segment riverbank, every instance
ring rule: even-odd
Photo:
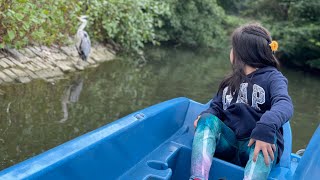
[[[108,61],[114,59],[115,55],[115,51],[112,50],[112,48],[101,44],[93,44],[90,55],[86,62],[81,60],[76,49],[73,45],[71,46],[58,47],[56,46],[49,47],[45,46],[31,46],[21,49],[17,50],[13,49],[5,50],[0,51],[0,84],[9,83],[26,83],[31,81],[35,79],[42,79],[49,81],[62,76],[67,73],[85,69],[85,68],[96,67],[102,62]]]

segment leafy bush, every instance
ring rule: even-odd
[[[80,3],[76,0],[15,0],[2,0],[0,7],[0,48],[4,48],[5,46],[18,48],[27,45],[31,42],[49,45],[53,43],[64,43],[68,36],[75,34],[76,30],[76,26],[78,21],[77,17],[80,11]]]
[[[159,44],[159,41],[173,41],[185,44],[215,47],[219,47],[226,35],[225,26],[238,21],[233,18],[226,18],[223,9],[217,5],[216,0],[167,0],[163,1],[159,0],[94,0],[88,1],[84,0],[80,1],[74,0],[39,0],[19,0],[15,1],[11,0],[4,0],[0,5],[0,49],[6,46],[18,48],[28,45],[30,42],[48,45],[55,43],[64,44],[69,37],[74,35],[78,26],[78,20],[76,17],[83,13],[89,15],[89,26],[87,30],[91,38],[100,41],[107,41],[112,40],[119,44],[126,50],[133,50],[137,52],[143,48],[145,43]]]
[[[157,41],[154,28],[161,27],[163,23],[158,17],[167,14],[169,11],[167,4],[160,1],[150,0],[96,0],[90,2],[88,12],[90,19],[90,30],[96,39],[100,41],[104,40],[111,39],[120,44],[125,49],[139,51],[144,45],[144,43],[151,42],[157,45]]]
[[[317,0],[304,0],[293,4],[289,10],[289,22],[291,22],[287,27],[283,29],[283,33],[279,35],[285,43],[286,47],[285,51],[289,53],[289,58],[292,58],[293,62],[298,65],[306,65],[311,67],[320,69],[320,18],[319,20],[320,12],[319,13],[320,6],[320,2]]]
[[[215,0],[163,0],[168,3],[170,7],[170,14],[167,16],[161,16],[164,22],[164,26],[159,30],[159,35],[161,40],[165,41],[169,40],[184,44],[205,46],[216,47],[220,47],[220,42],[224,40],[226,35],[223,24],[225,16],[224,11],[221,7],[220,8]]]

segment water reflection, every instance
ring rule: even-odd
[[[62,104],[63,118],[58,122],[63,123],[67,120],[68,120],[69,113],[68,112],[68,104],[70,104],[78,102],[80,95],[81,92],[83,87],[83,80],[79,75],[74,82],[73,80],[71,84],[71,85],[66,88],[62,97],[61,104]]]
[[[11,116],[10,111],[10,107],[12,102],[9,102],[6,109],[7,121],[8,122],[6,128],[4,129],[2,134],[5,134],[8,129],[9,129],[12,124]],[[4,144],[5,143],[3,139],[0,139],[0,142],[1,140]]]

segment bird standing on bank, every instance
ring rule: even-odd
[[[90,53],[91,49],[91,42],[88,33],[84,30],[87,24],[87,16],[80,16],[82,17],[78,18],[82,23],[78,29],[77,32],[75,39],[76,41],[76,48],[79,54],[79,55],[83,61],[87,61],[87,59]]]

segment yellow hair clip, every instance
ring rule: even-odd
[[[277,41],[273,41],[268,45],[270,46],[272,51],[277,51],[278,49],[278,45]]]

